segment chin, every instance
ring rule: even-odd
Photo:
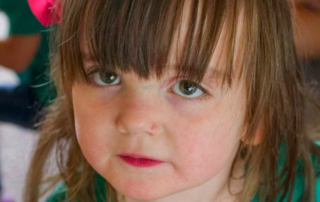
[[[146,185],[144,186],[141,184],[137,184],[135,185],[131,185],[121,186],[119,187],[115,186],[116,191],[117,190],[119,194],[125,197],[137,200],[144,201],[151,201],[160,199],[172,194],[171,192],[169,193],[165,192],[167,191],[162,189],[164,188],[159,188],[159,186]]]
[[[133,194],[131,195],[123,195],[124,197],[140,201],[155,201],[160,199],[164,197],[153,196],[151,195],[143,195],[137,194]]]
[[[130,190],[132,191],[128,191],[120,192],[119,190],[120,195],[125,196],[123,197],[134,199],[140,201],[152,201],[160,199],[164,197],[164,196],[159,193],[151,193],[147,191],[140,191]]]

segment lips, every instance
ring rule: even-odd
[[[122,154],[118,156],[126,163],[132,166],[137,167],[151,167],[156,166],[164,162],[159,160],[158,160],[147,157],[141,155],[131,154]]]

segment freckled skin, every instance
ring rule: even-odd
[[[219,95],[196,101],[186,101],[183,97],[167,91],[171,87],[162,85],[167,79],[171,79],[172,75],[167,75],[161,80],[152,79],[141,82],[135,74],[122,74],[121,78],[123,82],[119,85],[95,88],[81,83],[75,85],[72,92],[77,137],[84,155],[93,168],[115,187],[119,194],[124,195],[128,201],[136,201],[140,200],[149,201],[166,201],[183,200],[187,201],[196,193],[201,192],[208,193],[202,195],[204,201],[214,198],[226,188],[229,172],[240,141],[240,137],[243,131],[244,111],[244,100],[242,88],[235,85],[225,93],[219,92],[212,92],[212,94]],[[122,152],[137,153],[142,154],[164,162],[165,163],[149,168],[137,168],[123,162],[118,156]]]
[[[245,94],[242,81],[234,80],[233,85],[226,91],[222,91],[216,80],[211,78],[209,74],[205,75],[202,85],[208,92],[210,96],[189,100],[171,90],[174,85],[175,72],[168,71],[163,77],[158,80],[152,76],[149,80],[140,80],[134,73],[119,74],[122,83],[111,86],[101,86],[94,88],[84,83],[77,83],[73,86],[72,95],[77,138],[81,149],[89,164],[115,188],[120,198],[127,202],[147,201],[168,202],[190,202],[199,201],[203,202],[224,201],[235,201],[234,196],[229,196],[228,187],[229,174],[244,130],[245,100]],[[118,155],[123,153],[138,153],[164,162],[156,166],[148,168],[138,168],[125,163]],[[211,59],[208,72],[212,72],[212,68],[216,66],[223,44],[223,36],[217,45],[216,52]],[[85,41],[84,33],[80,41],[83,53],[88,51]],[[93,65],[84,63],[84,68]]]

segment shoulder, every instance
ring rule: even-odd
[[[305,187],[305,176],[299,175],[298,175],[295,181],[295,184],[293,196],[293,201],[296,202],[301,201],[301,196],[302,198],[303,191]],[[317,175],[315,187],[314,194],[315,192],[315,202],[320,202],[320,180],[319,171],[316,171]]]
[[[302,161],[298,161],[297,166],[297,175],[295,179],[295,182],[293,192],[293,198],[292,202],[299,202],[304,201],[302,198],[303,193],[305,188],[305,179],[306,179],[305,175],[301,173],[301,168],[303,167],[303,163]],[[315,193],[315,198],[314,202],[320,202],[320,156],[312,155],[312,159],[313,163],[314,171],[316,175],[316,181],[314,193]],[[280,151],[280,155],[278,163],[279,170],[284,167],[285,161],[285,156],[283,156],[285,149],[285,147],[282,147]],[[251,202],[259,202],[259,196],[257,193],[254,198]],[[320,146],[320,142],[315,142],[316,146]],[[284,201],[288,201],[288,196],[286,196],[284,200]],[[281,196],[279,196],[278,202],[281,197]]]
[[[65,184],[64,183],[60,185],[57,189],[46,201],[47,202],[68,202],[66,201],[67,199],[67,189]]]
[[[315,202],[320,202],[320,179],[319,175],[316,182],[315,193]]]
[[[315,202],[320,202],[320,165],[319,163],[318,167],[315,168],[315,170],[317,174],[317,179],[315,187]],[[320,141],[316,141],[315,144],[320,147]],[[318,157],[318,162],[320,161],[320,157]],[[315,162],[315,159],[314,160]]]
[[[98,174],[95,175],[94,186],[94,191],[95,197],[97,202],[101,202],[106,201],[106,182],[104,178]],[[47,202],[70,202],[68,199],[68,194],[67,187],[64,182],[63,184],[60,185],[56,190],[46,201]],[[80,202],[79,198],[78,200],[77,198],[77,202]]]
[[[314,170],[316,177],[316,181],[314,193],[315,193],[315,202],[320,202],[320,156],[312,155],[312,159]],[[294,194],[293,201],[300,201],[303,191],[305,187],[305,175],[299,174],[298,174],[296,179],[295,181]],[[299,173],[301,167],[303,167],[303,164],[300,162],[299,161],[297,173],[298,172]],[[316,145],[320,148],[320,141],[316,141],[315,144]]]

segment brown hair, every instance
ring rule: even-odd
[[[44,123],[40,138],[29,171],[25,193],[25,202],[33,202],[38,200],[42,179],[45,173],[44,168],[49,165],[48,156],[55,150],[60,173],[56,179],[63,179],[67,186],[70,199],[75,200],[76,195],[81,201],[95,201],[93,188],[94,170],[87,162],[82,154],[75,135],[71,90],[74,83],[86,81],[86,75],[82,65],[82,58],[79,41],[80,27],[84,25],[91,55],[106,70],[132,71],[142,78],[148,78],[152,73],[160,77],[168,62],[170,51],[174,45],[174,38],[180,31],[186,2],[190,3],[187,31],[177,66],[178,73],[200,82],[207,70],[208,65],[223,29],[226,34],[223,51],[227,57],[218,66],[223,70],[222,86],[230,86],[235,75],[233,69],[237,61],[234,56],[238,45],[241,49],[240,72],[239,77],[244,81],[246,89],[246,129],[245,140],[241,144],[236,158],[243,158],[247,166],[243,190],[239,194],[240,201],[250,201],[257,192],[261,201],[282,201],[286,196],[289,202],[293,196],[295,180],[299,173],[305,177],[305,185],[301,201],[313,201],[316,175],[314,167],[318,166],[317,162],[312,163],[312,155],[320,157],[320,149],[315,144],[315,134],[310,128],[318,125],[318,119],[312,122],[306,118],[307,106],[318,112],[320,107],[308,94],[305,88],[294,44],[294,38],[292,33],[291,14],[288,0],[192,0],[188,1],[177,0],[63,0],[60,26],[57,37],[58,45],[57,53],[53,61],[53,76],[57,76],[56,81],[59,94]],[[257,145],[253,144],[259,124],[263,125],[263,141]],[[107,182],[108,196],[116,201],[114,189]],[[279,158],[285,159],[285,164],[279,169]],[[241,20],[242,26],[240,30],[238,26]],[[298,161],[303,165],[298,169]]]

